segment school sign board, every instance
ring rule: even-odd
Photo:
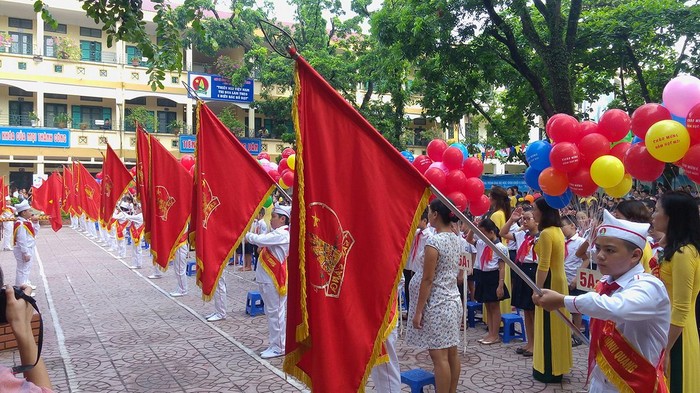
[[[0,126],[0,145],[5,146],[32,147],[65,148],[70,148],[70,131],[66,129],[50,128],[41,128],[17,126]]]
[[[237,138],[239,141],[246,149],[251,155],[256,156],[262,152],[262,140],[258,138]],[[194,153],[196,144],[196,135],[179,135],[179,149],[180,153]]]
[[[214,74],[188,73],[188,84],[201,100],[213,100],[242,103],[252,103],[254,96],[254,81],[251,79],[246,80],[242,86],[232,86],[230,79]],[[187,93],[190,98],[194,98],[189,92]]]

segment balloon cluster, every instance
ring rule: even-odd
[[[181,156],[180,160],[180,164],[190,173],[190,175],[194,176],[195,164],[195,157],[190,154],[186,154]]]
[[[266,172],[283,188],[287,189],[293,186],[295,174],[295,157],[296,159],[295,151],[291,148],[285,148],[282,153],[282,158],[279,164],[270,161],[270,157],[268,153],[264,152],[260,153],[257,157],[258,161]]]
[[[605,112],[597,124],[589,121],[579,122],[573,117],[565,114],[556,114],[549,119],[546,125],[546,131],[552,144],[547,141],[536,141],[528,146],[525,154],[530,166],[525,173],[525,181],[531,188],[543,191],[546,200],[552,207],[559,208],[566,206],[574,194],[584,197],[592,195],[600,186],[609,195],[616,198],[625,196],[632,188],[633,178],[643,181],[656,181],[663,173],[666,163],[673,163],[682,167],[691,181],[700,182],[700,79],[686,74],[673,79],[665,86],[663,94],[664,104],[652,103],[645,104],[636,109],[630,118],[623,110],[612,109]]]
[[[470,157],[466,146],[461,143],[454,143],[448,147],[446,142],[440,139],[434,139],[427,145],[427,155],[420,155],[414,158],[412,154],[406,151],[400,153],[439,190],[443,193],[462,211],[469,210],[474,216],[484,215],[490,207],[489,199],[484,193],[484,184],[480,177],[484,171],[483,163],[476,158]]]

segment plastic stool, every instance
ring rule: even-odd
[[[411,389],[411,393],[423,393],[423,387],[429,385],[435,385],[435,379],[434,374],[419,368],[406,371],[401,373],[401,383],[408,385]]]
[[[149,244],[145,239],[143,240],[142,241],[142,246],[141,244],[142,249],[147,250],[149,248]]]
[[[186,271],[186,275],[188,276],[192,276],[196,275],[196,261],[188,261],[187,264]]]
[[[467,312],[468,326],[472,328],[476,327],[476,319],[475,315],[477,310],[482,310],[482,304],[475,301],[468,301],[467,304]]]
[[[505,314],[501,316],[501,320],[503,324],[503,343],[509,343],[512,339],[519,338],[525,343],[526,339],[524,332],[524,324],[523,317],[517,314],[509,313],[511,314]],[[515,324],[520,324],[521,329],[519,333],[515,330]]]
[[[256,291],[249,291],[247,295],[246,308],[246,314],[252,316],[263,315],[265,314],[264,309],[264,303],[260,293]]]
[[[585,329],[583,333],[587,338],[591,338],[589,337],[590,333],[590,316],[584,314],[583,316],[582,314],[582,323]]]

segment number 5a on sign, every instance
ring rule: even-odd
[[[577,270],[576,282],[577,280],[577,289],[590,292],[595,290],[595,286],[602,276],[602,275],[598,270],[594,270],[590,269],[581,268]]]

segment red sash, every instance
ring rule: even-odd
[[[287,293],[287,268],[286,263],[282,263],[266,248],[262,248],[258,258],[259,262],[271,278],[280,296],[285,296]]]
[[[137,227],[136,225],[132,223],[129,228],[133,244],[138,246],[140,242],[141,238],[141,236],[145,227],[144,225],[141,225]]]
[[[658,248],[658,243],[656,243],[651,245],[652,249],[654,252],[652,257],[649,261],[650,273],[656,277],[660,279],[660,266],[659,259],[660,255],[658,251],[663,250]]]
[[[117,219],[116,224],[116,236],[118,240],[120,240],[124,239],[125,234],[125,230],[129,222],[125,220],[122,224]]]
[[[485,266],[493,259],[493,251],[490,247],[486,247],[482,253],[480,260],[480,266],[482,271],[484,271]]]
[[[532,251],[533,262],[537,259],[536,254],[532,248],[534,244],[535,238],[532,234],[527,233],[523,242],[519,247],[516,254],[516,261],[522,263],[523,263],[525,259],[532,249]]]
[[[33,225],[31,225],[31,223],[27,221],[20,221],[18,220],[14,222],[13,237],[13,246],[17,245],[16,244],[17,234],[20,227],[23,226],[31,237],[35,239],[35,233]]]
[[[613,321],[591,318],[591,332],[588,377],[596,364],[597,364],[609,382],[613,384],[620,392],[641,393],[668,393],[663,370],[664,360],[665,355],[663,351],[658,363],[655,367],[631,345],[620,332]],[[615,283],[611,284],[601,281],[596,286],[596,292],[602,295],[609,295],[620,287]]]

